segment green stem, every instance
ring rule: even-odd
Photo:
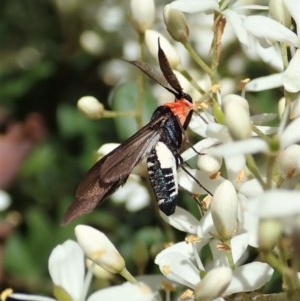
[[[214,35],[212,47],[212,52],[211,71],[212,69],[211,80],[213,85],[218,83],[218,68],[220,59],[221,51],[221,41],[226,23],[226,19],[220,14],[219,13],[215,13],[214,20]]]
[[[120,275],[124,277],[127,281],[133,284],[139,284],[138,280],[125,268],[120,272]]]
[[[254,176],[259,182],[264,189],[268,188],[266,186],[266,185],[263,180],[259,172],[256,164],[254,159],[252,155],[247,155],[246,158],[247,166],[248,168]]]
[[[289,63],[288,58],[287,47],[286,43],[280,43],[280,47],[282,59],[284,67],[285,70],[287,68]]]
[[[136,111],[113,111],[105,110],[101,118],[109,118],[126,117],[137,117],[137,115],[138,115]]]
[[[202,89],[199,85],[192,77],[187,70],[183,68],[183,67],[179,65],[178,67],[178,71],[180,71],[189,81],[194,87],[197,91],[199,91],[202,95],[206,93],[204,89]]]
[[[251,130],[257,134],[257,135],[268,143],[271,143],[272,139],[261,131],[262,130],[259,130],[257,126],[253,125],[252,125],[251,129],[253,129]]]
[[[272,186],[273,176],[273,172],[275,164],[276,158],[275,156],[270,155],[267,160],[267,167],[266,174],[267,180],[266,185],[267,187],[265,188],[270,189]]]
[[[136,112],[137,112],[136,117],[137,124],[140,129],[143,125],[143,115],[145,92],[145,76],[143,72],[140,72],[139,77],[139,91],[137,107]],[[144,33],[140,33],[139,35],[140,55],[140,60],[143,61],[144,61],[145,54],[144,47],[144,37],[145,39]]]
[[[184,46],[194,60],[200,67],[202,69],[209,75],[211,76],[212,75],[212,71],[208,65],[202,60],[193,48],[189,42],[187,42],[183,43]]]
[[[229,250],[226,251],[226,255],[228,262],[229,266],[233,271],[235,268],[235,266],[232,254],[231,245],[230,241],[226,241],[228,242],[224,242],[230,246]]]

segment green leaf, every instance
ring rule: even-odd
[[[112,92],[110,99],[112,106],[113,110],[118,111],[135,111],[138,105],[138,101],[139,87],[137,83],[131,83],[127,83],[117,86]],[[126,140],[138,130],[137,122],[135,117],[130,116],[128,117],[120,117],[115,119],[116,128],[119,136],[122,140]],[[149,91],[145,91],[144,97],[143,120],[145,124],[149,122],[153,113],[157,106],[157,102],[153,96]]]

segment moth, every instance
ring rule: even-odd
[[[156,197],[159,209],[167,215],[174,213],[176,207],[178,194],[177,169],[183,162],[179,152],[183,141],[186,136],[185,132],[192,116],[194,108],[194,104],[190,95],[184,92],[179,82],[171,68],[166,56],[161,47],[158,40],[158,59],[160,68],[163,76],[157,74],[147,63],[138,61],[131,61],[129,62],[140,69],[152,79],[169,91],[175,96],[175,101],[166,103],[155,110],[149,123],[143,127],[126,141],[98,161],[87,173],[80,183],[77,189],[75,200],[68,209],[62,222],[67,223],[78,217],[91,212],[118,188],[124,184],[132,171],[134,167],[146,159],[148,174],[154,193]]]

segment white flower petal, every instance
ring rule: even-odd
[[[244,44],[246,47],[250,45],[249,36],[248,38],[248,33],[243,25],[243,22],[245,18],[246,17],[230,9],[226,10],[223,13],[226,18],[226,19],[231,25],[237,37],[241,44]]]
[[[248,233],[243,233],[233,237],[231,240],[231,247],[233,259],[234,263],[236,263],[242,256],[245,252],[248,246],[249,237]]]
[[[242,223],[243,229],[244,230],[247,232],[248,236],[248,244],[253,247],[257,249],[259,245],[258,240],[258,231],[259,223],[258,219],[255,215],[248,211],[244,211],[243,214],[243,219]]]
[[[246,5],[244,0],[240,1],[238,0],[230,7],[237,11],[242,10],[267,10],[270,8],[267,6],[254,4],[250,4]]]
[[[263,193],[263,188],[262,188],[260,183],[256,180],[258,179],[252,179],[245,182],[241,185],[238,192],[246,196],[247,198],[254,197],[262,193]]]
[[[232,278],[232,272],[230,268],[228,267],[218,267],[211,270],[206,274],[201,282],[196,286],[194,292],[196,301],[197,300],[214,300],[221,295],[223,295],[223,293],[226,289],[230,283]]]
[[[251,92],[255,92],[277,88],[283,85],[283,73],[276,73],[278,74],[274,74],[257,78],[252,80],[246,85],[245,90]]]
[[[256,125],[262,125],[267,122],[272,121],[276,118],[277,118],[277,114],[273,113],[261,113],[263,114],[253,115],[251,117],[251,121]]]
[[[164,260],[164,257],[169,255],[170,254],[175,254],[175,253],[179,254],[183,256],[189,261],[193,261],[195,257],[194,250],[195,252],[194,248],[196,245],[196,251],[199,252],[203,246],[208,242],[206,241],[202,241],[193,245],[192,243],[188,243],[184,241],[180,242],[172,245],[159,252],[155,258],[155,264],[160,265],[161,260]],[[202,263],[201,261],[196,264],[198,264],[198,268],[204,270],[204,268]]]
[[[220,176],[216,179],[210,179],[208,174],[204,172],[194,169],[188,169],[189,173],[194,177],[192,178],[192,177],[185,172],[185,171],[180,169],[178,173],[178,182],[180,186],[181,187],[185,190],[190,192],[194,194],[205,194],[209,193],[206,191],[208,191],[213,194],[213,193],[217,186],[221,183],[223,179]],[[200,185],[193,179],[195,177],[202,186],[203,187],[198,186]],[[203,189],[204,186],[206,190]]]
[[[286,6],[289,11],[289,12],[295,21],[296,22],[298,35],[300,35],[300,13],[299,15],[300,9],[300,1],[298,0],[285,0],[284,2]]]
[[[185,256],[179,253],[169,253],[160,257],[159,263],[159,267],[161,271],[167,278],[180,284],[182,284],[193,289],[200,280],[199,272],[195,265]]]
[[[44,296],[38,295],[23,294],[19,293],[14,293],[10,295],[9,294],[9,298],[20,300],[37,301],[57,301],[56,299]]]
[[[125,299],[129,301],[152,301],[154,298],[154,294],[148,286],[142,284],[136,285],[127,282],[121,285],[113,286],[98,291],[92,294],[86,301],[97,301],[101,300],[118,301],[122,301]]]
[[[196,234],[196,230],[199,222],[198,221],[191,213],[182,208],[178,206],[177,206],[175,210],[175,213],[169,216],[166,215],[161,212],[160,213],[162,218],[169,224],[175,228],[179,230],[187,233]]]
[[[255,36],[260,38],[282,42],[296,46],[298,43],[298,39],[297,35],[287,28],[279,23],[267,17],[255,15],[249,16],[245,19],[244,25],[249,32]]]
[[[267,152],[268,150],[268,145],[264,140],[256,138],[251,138],[249,139],[240,141],[230,142],[225,143],[207,150],[207,152],[213,155],[225,157],[235,156],[239,155],[243,155],[251,153]]]
[[[231,140],[231,138],[227,127],[223,125],[216,123],[209,123],[207,126],[206,136],[220,140],[221,142],[225,142]]]
[[[208,148],[216,144],[217,144],[218,140],[213,138],[206,138],[196,143],[193,147],[196,151],[200,153],[207,148]],[[184,161],[186,161],[198,155],[192,148],[189,148],[181,154],[181,158],[182,157]],[[204,152],[205,154],[205,151]]]
[[[72,296],[73,300],[79,300],[83,289],[84,277],[85,270],[84,263],[84,255],[82,250],[79,245],[75,242],[71,240],[68,240],[62,244],[55,247],[52,252],[49,258],[48,262],[48,266],[49,272],[53,282],[56,286],[60,286],[64,288],[69,295]]]
[[[244,204],[251,213],[261,218],[285,217],[300,214],[299,198],[300,199],[300,191],[295,191],[280,189],[276,189],[278,190],[273,190],[267,191],[256,197],[250,199]]]
[[[152,290],[157,292],[158,291],[161,289],[163,284],[170,281],[163,275],[159,274],[145,274],[147,275],[136,276],[135,278],[140,282],[145,284],[151,288]]]
[[[216,233],[213,222],[211,212],[209,209],[201,219],[199,223],[197,231],[197,235],[203,240],[204,238],[208,239],[206,238],[210,239],[214,233]]]
[[[262,46],[259,40],[253,38],[252,43],[253,41],[253,46],[259,57],[267,64],[275,69],[279,71],[283,71],[284,69],[283,62],[281,56],[281,52],[280,48],[278,44],[271,45],[266,47],[265,45]]]
[[[295,54],[292,58],[286,70],[284,71],[283,76],[283,85],[285,89],[289,92],[294,93],[296,93],[300,91],[300,74],[299,70],[300,62],[300,49],[298,49]]]
[[[229,157],[225,157],[224,159],[227,171],[228,179],[233,183],[236,185],[238,185],[240,180],[239,179],[239,175],[245,166],[246,160],[244,156],[240,155],[239,156]]]
[[[126,204],[126,208],[127,210],[132,212],[137,211],[149,205],[150,199],[148,190],[142,185],[140,177],[133,174],[131,174],[128,179],[125,185],[119,189],[115,192],[113,194],[111,197],[114,202],[119,203],[124,203]]]
[[[281,147],[284,148],[285,148],[290,145],[300,141],[300,130],[299,132],[300,124],[300,117],[299,117],[295,119],[285,128],[280,137]]]
[[[217,10],[219,9],[218,1],[216,0],[207,0],[203,1],[191,0],[178,0],[171,3],[170,2],[170,7],[173,9],[178,10],[183,12],[192,13],[202,12],[206,11]]]
[[[233,278],[229,286],[223,295],[228,295],[239,292],[244,292],[257,290],[267,283],[271,278],[273,273],[273,269],[265,263],[257,262],[253,262],[236,268],[233,272]]]

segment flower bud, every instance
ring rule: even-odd
[[[284,178],[288,178],[289,179],[293,177],[298,175],[300,171],[300,146],[295,144],[287,147],[285,150],[281,151],[281,152],[278,158],[278,165],[281,173]]]
[[[78,242],[81,247],[88,258],[108,271],[112,273],[121,273],[125,268],[125,262],[123,258],[115,247],[107,237],[101,232],[91,227],[83,225],[78,225],[75,229],[75,234]]]
[[[278,102],[278,115],[280,119],[282,119],[286,106],[286,101],[285,97],[282,97]]]
[[[146,30],[145,35],[145,43],[149,51],[153,57],[157,59],[158,55],[158,39],[160,42],[161,47],[166,55],[171,67],[175,69],[178,64],[179,66],[180,60],[177,52],[175,49],[165,37],[156,31],[152,30]]]
[[[4,211],[5,210],[10,206],[11,202],[11,198],[9,194],[3,190],[0,189],[0,211]]]
[[[214,225],[218,234],[220,239],[226,240],[231,239],[234,234],[236,233],[237,229],[238,198],[236,191],[233,185],[229,180],[224,180],[216,189],[212,199],[211,206],[211,213]]]
[[[98,55],[102,52],[104,44],[103,41],[99,35],[94,31],[90,30],[85,30],[80,36],[80,43],[82,48],[87,52],[92,55]]]
[[[198,155],[197,165],[199,168],[201,170],[206,172],[210,175],[216,174],[219,170],[221,166],[222,162],[222,158],[217,156],[213,156],[209,154]]]
[[[78,100],[77,105],[78,109],[87,116],[92,119],[100,119],[103,115],[104,111],[104,107],[103,104],[98,101],[95,97],[91,96],[84,96]]]
[[[225,118],[225,122],[228,127],[231,134],[232,138],[237,140],[249,138],[251,135],[251,127],[249,107],[247,100],[240,96],[232,94],[229,94],[223,98],[223,107]]]
[[[164,9],[164,13],[163,15],[165,24],[168,31],[172,38],[177,41],[183,43],[187,42],[187,41],[189,34],[189,29],[184,14],[181,12],[170,8],[170,5],[166,5]]]
[[[93,264],[93,275],[98,278],[103,279],[109,279],[109,280],[113,279],[114,275],[95,263],[89,259],[87,259],[86,262],[88,268],[90,268]]]
[[[290,27],[291,23],[291,16],[286,7],[284,0],[270,0],[269,3],[269,10],[271,17],[275,20],[279,22],[288,28]]]
[[[150,28],[154,20],[155,16],[155,8],[154,1],[152,0],[131,0],[130,5],[131,12],[132,18],[132,22],[135,29],[137,31],[140,33],[144,33],[146,29]]]
[[[275,245],[278,241],[282,233],[283,226],[281,221],[279,219],[273,218],[274,219],[270,218],[271,219],[261,219],[259,225],[259,248],[266,251],[271,250],[273,249]]]
[[[231,281],[232,277],[232,272],[230,268],[226,267],[220,267],[212,270],[208,272],[200,283],[196,285],[194,292],[196,301],[208,301],[213,300],[221,296],[225,291],[229,285]]]

